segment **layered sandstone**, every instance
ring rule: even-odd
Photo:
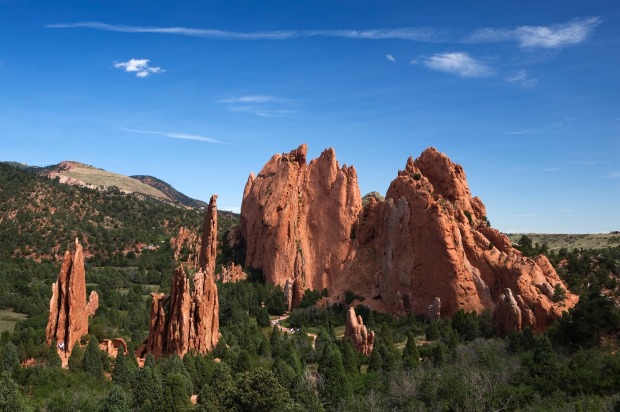
[[[219,306],[215,276],[215,268],[217,233],[217,215],[216,194],[211,199],[206,213],[202,241],[198,258],[199,270],[193,277],[193,291],[190,286],[190,282],[182,266],[176,269],[173,275],[171,291],[169,295],[153,293],[149,334],[145,342],[137,351],[138,357],[144,357],[148,353],[152,353],[155,357],[175,353],[182,356],[189,352],[205,354],[217,344],[219,337]]]
[[[289,278],[302,280],[303,288],[321,289],[327,287],[332,295],[349,290],[374,299],[366,301],[375,308],[400,315],[407,313],[425,314],[432,307],[430,317],[449,316],[461,309],[468,311],[500,310],[495,319],[513,319],[501,316],[508,290],[519,308],[523,307],[516,323],[519,328],[527,325],[538,331],[543,330],[566,309],[574,306],[578,297],[568,292],[566,302],[554,303],[552,291],[556,284],[567,289],[545,257],[534,260],[524,256],[512,246],[508,238],[489,226],[485,206],[479,198],[472,197],[463,168],[433,148],[426,149],[417,160],[409,158],[405,167],[391,183],[385,197],[370,196],[362,209],[355,169],[338,166],[333,149],[326,150],[319,158],[305,165],[306,146],[301,147],[287,155],[275,155],[256,178],[252,174],[245,188],[241,214],[241,232],[247,244],[246,265],[262,269],[268,282],[284,285]],[[506,320],[507,324],[499,329],[512,329],[513,321]]]
[[[350,340],[355,350],[365,355],[370,356],[374,345],[375,333],[367,328],[364,324],[361,316],[357,316],[353,307],[351,307],[346,314],[346,319],[344,340]]]
[[[306,164],[307,145],[303,145],[288,154],[279,154],[272,157],[257,176],[250,175],[245,188],[241,211],[241,234],[246,243],[246,254],[245,267],[262,269],[267,281],[284,287],[287,279],[292,279],[292,284],[297,282],[296,290],[314,289],[321,290],[329,285],[330,279],[338,275],[351,247],[351,228],[361,208],[361,200],[355,168],[338,164],[333,148],[327,149],[316,159]]]
[[[52,296],[50,300],[50,309],[46,331],[46,339],[48,346],[54,339],[66,354],[70,354],[75,343],[79,341],[82,336],[88,334],[88,317],[94,315],[98,307],[98,294],[92,290],[88,304],[86,298],[86,289],[83,248],[76,238],[73,252],[66,250],[58,279],[52,286]]]

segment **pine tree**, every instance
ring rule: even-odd
[[[103,377],[103,367],[101,355],[101,352],[99,348],[99,344],[96,337],[91,335],[89,342],[85,351],[82,365],[85,372],[92,375],[96,377]]]
[[[12,371],[17,367],[18,367],[20,363],[18,351],[17,347],[11,342],[8,342],[4,347],[2,353],[2,358],[0,364],[0,369],[2,372],[7,371]]]
[[[261,335],[262,338],[258,353],[261,357],[270,358],[272,353],[271,351],[271,347],[268,339],[262,334]]]
[[[83,370],[83,365],[84,351],[79,344],[75,344],[73,348],[70,356],[68,362],[69,370],[74,371]]]
[[[251,370],[251,361],[250,356],[247,350],[243,349],[240,350],[235,366],[235,370],[237,373],[244,372]]]
[[[236,394],[237,409],[241,411],[263,412],[280,411],[288,411],[292,409],[294,404],[288,392],[278,381],[271,371],[259,368],[245,373],[241,376]]]
[[[259,327],[269,327],[271,321],[266,307],[261,307],[258,313],[256,320]]]
[[[420,355],[416,344],[414,335],[410,332],[408,335],[407,341],[405,347],[403,351],[402,358],[403,365],[406,369],[410,369],[414,368],[418,366],[420,361],[419,362]]]
[[[340,398],[349,397],[352,393],[352,387],[345,372],[340,351],[333,343],[324,349],[323,357],[320,359],[318,371],[323,380],[322,396],[325,402],[333,405],[337,403]]]
[[[438,322],[434,320],[432,321],[431,321],[427,329],[426,334],[426,339],[429,341],[437,340],[440,336],[440,332],[438,324]]]
[[[6,371],[2,373],[0,380],[0,411],[23,411],[27,410],[24,398],[19,390],[18,386],[11,377],[10,372]]]
[[[219,412],[223,410],[215,393],[213,389],[210,385],[205,384],[202,388],[198,396],[197,404],[194,410],[196,412]]]
[[[192,394],[193,390],[193,385],[192,380],[190,375],[186,369],[180,357],[175,353],[165,359],[161,366],[162,381],[167,383],[168,379],[168,375],[175,373],[179,374],[183,377],[184,381],[184,387],[186,388],[188,396]]]
[[[373,372],[378,373],[382,371],[383,367],[383,360],[378,347],[376,344],[373,348],[369,361],[368,372]]]
[[[145,364],[144,368],[140,369],[134,380],[133,386],[133,395],[134,405],[141,407],[141,411],[156,411],[161,405],[161,400],[163,389],[162,380],[158,370],[154,367]]]
[[[101,412],[129,412],[129,407],[127,397],[124,391],[118,386],[114,385],[108,393],[107,397],[103,401],[102,407],[100,409]]]
[[[182,412],[191,411],[192,407],[187,390],[185,377],[180,373],[175,372],[167,375],[164,390],[163,403],[165,410],[169,411]]]
[[[48,352],[47,361],[47,366],[51,368],[61,368],[62,366],[62,361],[57,351],[57,345],[56,340],[53,340],[50,346],[50,348]]]
[[[131,370],[126,357],[123,350],[119,348],[114,364],[114,368],[112,372],[112,380],[121,386],[126,387],[130,385],[134,378],[132,369]]]
[[[359,358],[357,354],[350,341],[346,340],[343,345],[343,364],[346,372],[350,374],[359,374]]]

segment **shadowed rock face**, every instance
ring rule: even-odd
[[[364,324],[361,316],[356,316],[354,308],[352,306],[348,311],[346,317],[344,340],[350,340],[355,350],[368,356],[370,356],[374,345],[375,333],[367,328]]]
[[[98,296],[95,290],[91,292],[88,305],[86,299],[86,292],[83,248],[76,238],[75,246],[72,252],[66,250],[58,279],[52,286],[52,296],[50,300],[50,310],[46,332],[46,340],[48,345],[55,339],[59,344],[63,343],[66,354],[70,353],[75,343],[79,341],[82,336],[88,334],[88,317],[94,315],[98,307]]]
[[[137,351],[138,357],[144,357],[148,353],[152,353],[155,357],[175,353],[182,356],[189,352],[205,354],[215,346],[219,339],[219,305],[216,285],[214,280],[217,236],[217,207],[216,202],[217,196],[213,195],[211,199],[205,218],[204,229],[199,257],[200,269],[193,277],[193,290],[191,290],[189,280],[182,266],[177,268],[173,274],[171,291],[169,295],[152,293],[152,304],[149,334],[145,342]]]
[[[449,316],[461,309],[468,311],[495,311],[497,319],[512,319],[512,315],[503,317],[501,313],[509,288],[518,308],[522,306],[518,328],[528,325],[541,332],[565,310],[575,305],[579,297],[568,292],[565,303],[554,303],[550,291],[557,284],[567,289],[546,258],[529,259],[513,248],[508,238],[489,226],[484,205],[480,199],[471,195],[463,169],[434,148],[426,149],[415,162],[411,157],[390,185],[384,200],[371,197],[362,209],[355,170],[351,167],[339,168],[333,149],[328,149],[317,159],[305,165],[306,146],[301,147],[287,155],[275,155],[256,178],[251,174],[245,189],[241,213],[241,232],[247,243],[246,266],[261,268],[269,282],[283,286],[289,277],[302,280],[303,288],[321,289],[327,287],[333,295],[349,289],[368,298],[365,302],[374,308],[400,315],[410,312],[423,315],[437,299],[441,302],[440,316]],[[511,330],[514,322],[499,329]]]

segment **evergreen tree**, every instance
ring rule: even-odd
[[[269,341],[271,349],[272,356],[275,357],[279,356],[280,346],[281,341],[280,332],[278,326],[279,325],[274,325],[270,336]]]
[[[57,345],[56,340],[53,340],[51,344],[48,352],[47,361],[47,366],[51,368],[61,368],[62,366],[62,361],[57,351]]]
[[[263,357],[268,358],[272,356],[271,347],[269,341],[265,336],[265,335],[261,334],[262,339],[259,347],[258,354]]]
[[[323,357],[320,359],[318,371],[321,376],[323,381],[322,396],[325,402],[329,404],[335,405],[339,399],[349,397],[352,393],[352,387],[345,372],[340,351],[333,343],[324,349]]]
[[[213,389],[210,385],[205,384],[202,388],[198,396],[197,404],[194,410],[196,412],[219,412],[223,410],[215,393]]]
[[[294,404],[288,392],[278,381],[271,371],[260,368],[244,373],[239,382],[236,400],[238,410],[243,411],[263,412],[282,411],[289,411],[293,410]]]
[[[168,379],[168,375],[175,373],[179,374],[183,377],[184,381],[184,386],[187,391],[188,396],[192,394],[193,390],[193,385],[192,380],[190,375],[186,369],[180,357],[176,353],[172,355],[165,358],[161,366],[162,381],[167,383]]]
[[[434,321],[431,321],[427,329],[426,334],[426,338],[428,341],[432,341],[436,340],[440,338],[440,332],[438,323],[436,320],[432,320]]]
[[[266,307],[261,307],[257,316],[256,320],[259,327],[269,327],[271,322],[269,315],[269,314]]]
[[[195,356],[188,353],[183,357],[183,364],[191,379],[193,388],[201,388],[204,383],[200,378],[196,368]]]
[[[379,339],[378,342],[375,342],[375,345],[377,345],[382,359],[382,367],[384,371],[391,371],[395,369],[397,365],[397,355],[386,346],[383,340]]]
[[[146,366],[150,367],[154,369],[158,366],[156,366],[156,361],[154,357],[150,352],[146,357],[144,366],[146,367]]]
[[[346,340],[343,345],[343,364],[346,372],[350,374],[359,374],[359,358],[357,354],[350,341],[351,340]]]
[[[83,370],[87,373],[93,376],[98,377],[103,377],[103,367],[101,355],[101,352],[99,348],[99,344],[95,336],[90,335],[90,339],[85,351],[83,361]]]
[[[272,366],[272,371],[277,379],[284,388],[289,388],[294,379],[297,377],[295,370],[285,362],[279,358],[275,360]]]
[[[8,342],[4,347],[2,353],[2,358],[0,364],[0,369],[2,372],[9,371],[13,371],[17,367],[18,367],[20,363],[18,351],[17,347],[11,342]]]
[[[369,361],[368,372],[373,372],[378,373],[382,371],[383,367],[383,361],[378,344],[373,347]]]
[[[431,355],[433,362],[434,365],[437,366],[443,365],[445,363],[446,357],[447,348],[443,343],[439,343],[433,347],[431,351]]]
[[[101,412],[129,412],[129,407],[127,397],[124,391],[119,386],[114,385],[108,393],[107,397],[103,401],[102,407],[100,409]]]
[[[83,365],[84,351],[79,344],[75,344],[73,348],[70,356],[68,362],[69,369],[74,372],[76,371],[83,370]]]
[[[156,368],[146,364],[142,369],[140,369],[134,380],[133,387],[133,402],[135,406],[141,408],[142,411],[157,411],[161,405],[161,399],[163,392],[163,388],[161,376]]]
[[[247,350],[243,349],[241,349],[235,365],[235,371],[239,373],[241,372],[245,372],[251,370],[251,361],[250,356]]]
[[[211,386],[218,400],[218,402],[224,410],[228,410],[232,408],[236,392],[236,386],[232,376],[230,367],[226,364],[221,362],[216,364],[214,370],[211,381]]]
[[[189,398],[185,377],[180,373],[174,372],[168,374],[166,378],[166,383],[164,389],[163,404],[166,411],[183,412],[189,412],[193,408]]]
[[[20,391],[18,386],[11,377],[10,372],[6,371],[2,373],[0,380],[0,411],[24,411],[28,410],[24,399]],[[16,349],[14,353],[18,353]]]
[[[419,365],[419,361],[420,355],[416,344],[414,335],[410,332],[408,335],[407,340],[402,356],[402,360],[404,368],[411,369],[416,367]]]
[[[112,372],[112,380],[118,384],[124,387],[128,386],[132,383],[134,379],[133,372],[130,367],[127,359],[125,355],[123,350],[119,348],[114,364],[114,368]]]

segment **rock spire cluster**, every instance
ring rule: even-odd
[[[77,238],[72,252],[66,250],[58,279],[52,286],[52,296],[50,300],[50,308],[46,332],[46,341],[48,345],[55,339],[58,344],[58,349],[68,356],[76,343],[84,335],[88,334],[88,317],[94,315],[98,307],[98,294],[93,290],[87,303],[86,296],[86,286],[83,249]]]
[[[481,312],[485,310],[493,311],[499,330],[507,331],[529,326],[538,331],[544,330],[564,311],[576,304],[578,297],[567,291],[565,302],[554,302],[552,291],[556,285],[568,290],[546,258],[530,259],[514,248],[508,238],[490,226],[485,207],[479,197],[472,197],[463,168],[432,147],[427,149],[416,159],[409,158],[405,166],[391,183],[384,199],[372,195],[363,206],[357,181],[357,173],[353,167],[339,166],[333,149],[326,149],[319,158],[306,163],[307,146],[303,145],[291,153],[274,155],[257,175],[251,174],[245,187],[241,213],[241,235],[247,246],[245,266],[262,269],[267,281],[285,287],[288,281],[290,291],[327,288],[332,296],[350,290],[367,298],[365,302],[376,309],[399,315],[413,313],[432,317],[449,316],[460,310]],[[290,292],[291,305],[296,305]]]
[[[199,265],[199,270],[193,277],[193,291],[190,287],[190,282],[182,266],[178,267],[173,274],[171,291],[168,295],[153,293],[149,334],[145,342],[136,353],[139,357],[144,357],[148,353],[152,353],[155,357],[175,353],[182,356],[189,352],[204,354],[214,348],[219,339],[219,307],[217,289],[215,282],[215,268],[217,236],[217,196],[213,194],[206,212],[200,253],[198,257]]]

